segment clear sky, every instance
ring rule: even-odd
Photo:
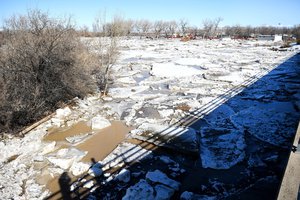
[[[188,20],[190,25],[202,26],[202,20],[220,17],[224,18],[220,26],[231,25],[250,25],[254,26],[263,25],[271,25],[275,26],[279,24],[286,26],[290,26],[300,24],[300,0],[212,0],[122,0],[0,0],[0,24],[2,27],[2,21],[14,14],[23,14],[29,9],[38,8],[45,11],[48,11],[51,16],[59,16],[72,15],[79,26],[86,25],[91,28],[94,18],[101,12],[106,11],[108,16],[116,15],[120,15],[126,18],[136,19],[163,20],[177,20],[183,18]]]

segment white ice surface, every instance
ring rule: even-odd
[[[198,75],[203,73],[202,70],[198,69],[194,68],[196,67],[187,66],[177,65],[173,63],[158,63],[154,65],[153,66],[153,70],[152,68],[151,74],[158,77],[181,77]]]

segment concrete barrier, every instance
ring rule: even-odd
[[[298,196],[299,191],[300,179],[300,147],[299,143],[300,133],[300,122],[298,126],[298,127],[291,150],[289,158],[285,172],[283,178],[278,196],[278,200],[295,200],[300,198],[300,196]]]

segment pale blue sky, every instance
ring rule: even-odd
[[[248,1],[240,0],[154,0],[0,0],[0,25],[2,25],[2,20],[9,17],[13,14],[25,13],[29,9],[37,8],[49,12],[51,16],[57,16],[72,15],[80,27],[83,25],[91,26],[95,17],[100,12],[106,10],[107,15],[120,15],[126,18],[136,19],[163,20],[177,20],[183,18],[187,19],[191,25],[201,26],[204,19],[213,19],[219,17],[224,18],[220,26],[231,25],[250,25],[254,26],[261,25],[271,25],[275,26],[280,23],[285,26],[300,24],[300,0],[250,0]]]

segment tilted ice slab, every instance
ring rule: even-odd
[[[204,117],[204,119],[207,123],[213,127],[228,127],[228,123],[230,123],[231,122],[227,120],[231,117],[231,116],[235,114],[234,110],[229,106],[225,105],[227,104],[222,104],[222,105],[218,107],[213,111],[211,113]]]
[[[206,122],[207,126],[202,127],[200,131],[200,145],[199,143],[201,161],[204,168],[223,169],[227,169],[235,165],[240,162],[245,158],[245,154],[244,149],[246,146],[244,138],[244,131],[242,127],[231,122],[230,117],[235,114],[234,110],[230,106],[223,104],[202,119]]]
[[[148,172],[146,175],[146,180],[142,178],[139,182],[132,186],[127,189],[125,196],[121,199],[125,200],[142,199],[146,199],[153,200],[151,199],[160,200],[167,200],[171,198],[176,190],[178,190],[180,186],[180,183],[176,181],[171,179],[164,173],[158,170],[154,170],[156,171]]]
[[[228,169],[233,166],[240,162],[245,158],[245,154],[244,150],[246,146],[244,138],[244,133],[240,130],[221,128],[214,128],[206,127],[201,130],[201,135],[207,137],[202,137],[200,143],[200,155],[202,163],[202,167],[206,168],[221,169]]]
[[[88,153],[79,150],[73,147],[69,147],[71,148],[66,148],[58,150],[56,153],[52,153],[46,156],[47,160],[56,166],[66,170],[67,169],[75,162],[80,160]]]
[[[181,77],[198,75],[203,73],[203,71],[194,67],[187,66],[177,65],[173,63],[155,63],[153,66],[151,73],[153,75],[159,77]]]
[[[289,120],[289,116],[288,112],[285,112],[279,108],[274,107],[270,108],[265,108],[254,106],[247,109],[241,111],[235,115],[231,117],[232,122],[238,125],[238,126],[242,126],[246,128],[250,134],[263,141],[272,144],[272,145],[284,147],[287,144],[294,133],[294,128],[292,123],[291,125],[291,120]]]
[[[180,186],[180,183],[171,179],[165,174],[159,170],[154,170],[156,171],[148,172],[146,175],[146,179],[147,179],[154,183],[159,183],[167,186],[175,190],[178,190]]]
[[[150,142],[155,144],[159,146],[166,146],[171,148],[183,150],[187,150],[193,152],[198,152],[198,148],[197,141],[196,132],[193,128],[185,127],[171,126],[154,124],[150,123],[144,123],[138,127],[138,129],[132,131],[131,134],[132,137],[140,140]]]
[[[98,129],[98,130],[101,129],[105,128],[111,125],[111,123],[109,122],[110,121],[100,115],[96,115],[98,116],[93,117],[88,124],[90,124],[93,130]]]
[[[121,199],[124,200],[142,199],[147,200],[152,200],[155,198],[154,194],[154,190],[152,187],[146,180],[142,179],[136,184],[130,187],[126,190],[126,193],[125,196]]]

